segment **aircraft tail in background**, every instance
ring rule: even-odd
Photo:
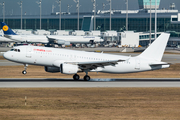
[[[18,35],[12,31],[10,27],[7,26],[9,25],[5,24],[7,23],[1,22],[1,28],[3,31],[5,36],[6,35]]]

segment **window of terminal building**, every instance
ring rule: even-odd
[[[178,21],[178,18],[172,18],[172,21]]]

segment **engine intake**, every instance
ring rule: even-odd
[[[56,40],[55,44],[56,43],[60,45],[70,45],[70,42],[69,41],[61,40]]]

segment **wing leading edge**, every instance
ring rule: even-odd
[[[125,60],[116,60],[102,61],[93,61],[83,62],[79,62],[65,61],[58,60],[54,61],[53,65],[56,67],[60,67],[60,64],[67,64],[78,65],[79,69],[84,70],[93,70],[99,67],[104,68],[106,66],[110,66],[108,65],[114,66],[120,62],[127,61]]]

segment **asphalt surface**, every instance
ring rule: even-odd
[[[13,62],[6,60],[0,60],[0,66],[11,66],[24,65],[22,64],[21,64]]]
[[[92,79],[89,81],[82,81],[84,80],[75,81],[71,79],[49,79],[43,78],[41,79],[0,79],[0,88],[88,88],[93,87],[91,88],[98,87],[180,87],[180,79],[178,78],[166,78],[160,79],[148,78],[146,79],[142,78],[130,79],[132,78],[124,79]]]

